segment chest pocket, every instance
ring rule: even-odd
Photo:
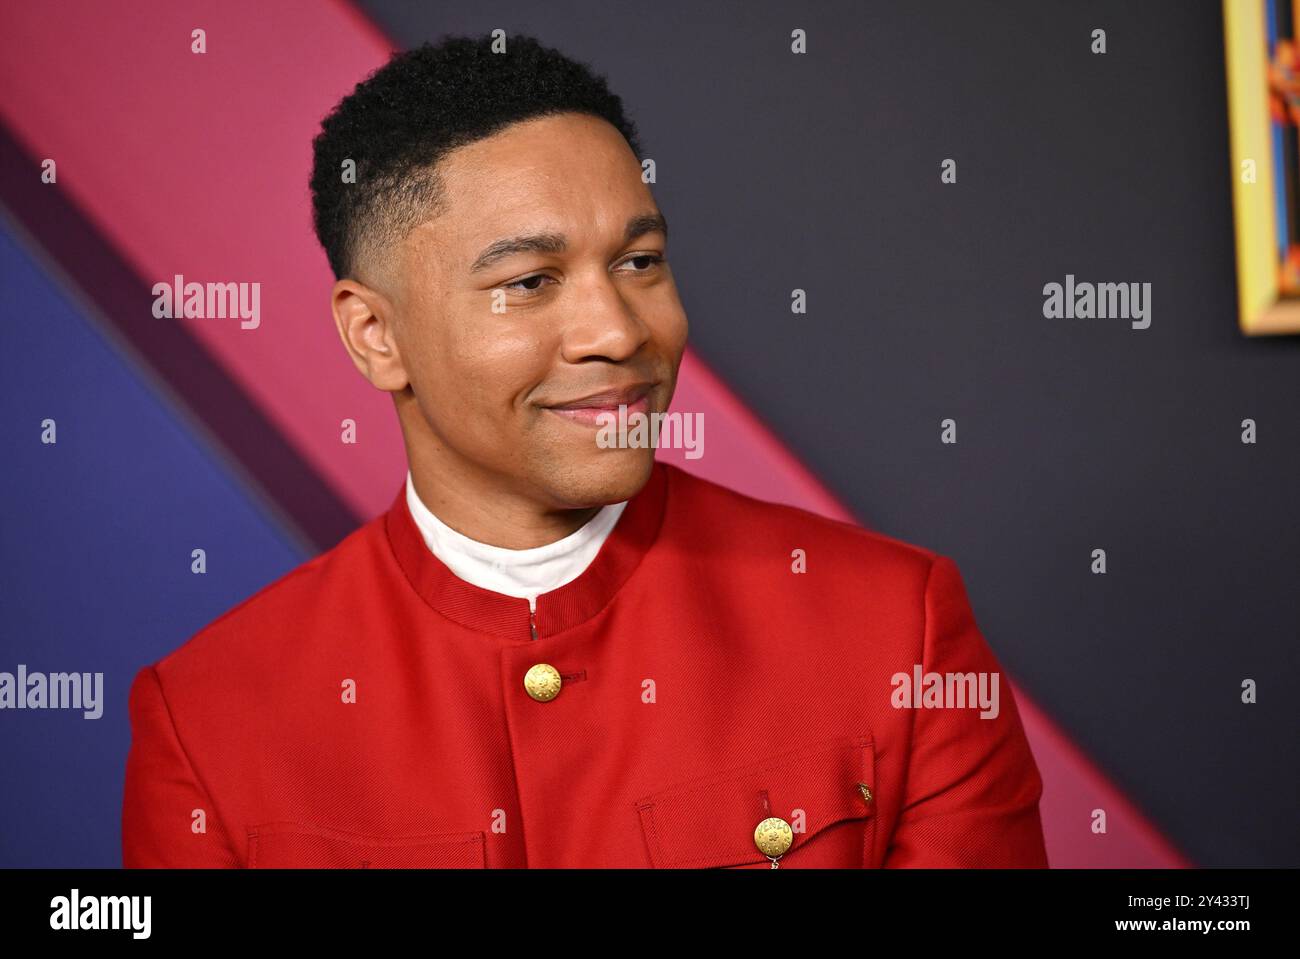
[[[408,836],[372,835],[351,833],[300,822],[272,822],[251,827],[248,834],[249,868],[485,868],[484,832],[445,833]]]
[[[779,860],[779,868],[862,868],[871,862],[875,828],[874,746],[870,733],[825,740],[774,755],[761,761],[678,783],[643,797],[636,804],[651,861],[655,868],[770,867],[770,860],[755,844],[755,828],[768,817],[782,818],[792,827],[793,842]]]

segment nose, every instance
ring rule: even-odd
[[[565,360],[573,364],[594,358],[620,363],[632,357],[651,339],[651,328],[642,321],[634,307],[621,292],[614,277],[606,276],[581,286],[581,292],[570,306],[571,311],[563,338],[562,353]]]

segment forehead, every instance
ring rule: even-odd
[[[419,246],[435,245],[445,260],[469,260],[485,245],[508,235],[535,229],[566,233],[572,242],[609,233],[621,233],[630,214],[654,205],[648,186],[642,182],[640,162],[619,132],[605,120],[581,114],[567,114],[516,123],[497,134],[456,149],[443,158],[437,168],[445,189],[440,214],[413,230],[412,238]]]

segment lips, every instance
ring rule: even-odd
[[[646,414],[649,409],[649,393],[654,384],[644,383],[628,387],[603,391],[566,403],[545,407],[550,411],[572,422],[590,426],[603,426],[599,418],[606,413],[618,417],[620,406],[626,406],[628,415],[635,413]]]

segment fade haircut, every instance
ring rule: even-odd
[[[524,35],[506,39],[506,52],[492,53],[492,38],[452,37],[397,54],[356,86],[321,123],[321,131],[313,141],[313,167],[310,182],[315,230],[336,278],[355,277],[362,258],[383,257],[384,247],[402,240],[411,229],[440,211],[445,188],[434,167],[451,150],[487,137],[516,122],[573,111],[606,119],[622,134],[637,157],[642,155],[634,124],[624,116],[622,102],[590,68]],[[344,161],[355,162],[355,183],[343,182]]]

